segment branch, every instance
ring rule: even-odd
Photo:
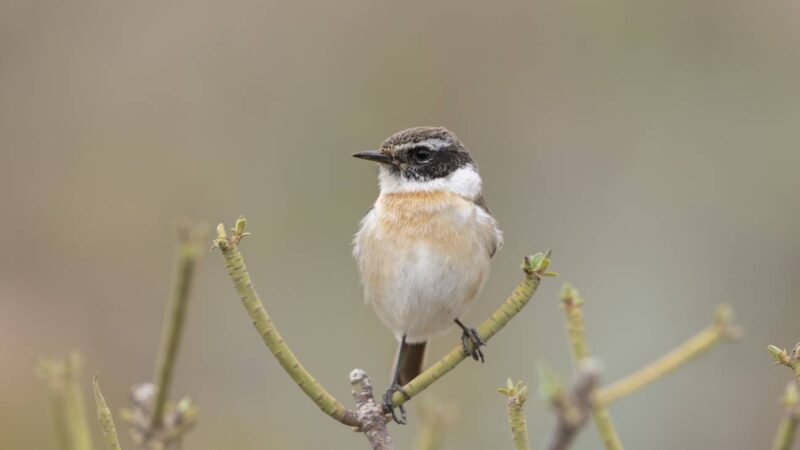
[[[540,391],[543,397],[550,401],[557,413],[557,421],[555,430],[548,446],[548,450],[567,450],[577,434],[587,423],[592,407],[592,399],[600,374],[599,365],[590,358],[579,365],[574,383],[570,391],[565,392],[556,376],[545,369],[541,370],[540,381]]]
[[[221,250],[229,276],[255,326],[265,344],[287,373],[311,400],[327,415],[348,426],[360,428],[361,426],[357,413],[347,408],[328,392],[302,365],[296,356],[282,338],[267,312],[254,287],[239,248],[240,240],[248,235],[246,219],[242,216],[237,220],[230,236],[226,233],[224,224],[218,224],[214,246]],[[540,254],[526,258],[523,267],[526,277],[512,294],[478,330],[480,338],[486,342],[508,323],[527,303],[536,290],[542,277],[556,275],[547,271],[550,263],[549,254]],[[411,397],[415,396],[458,365],[466,356],[460,344],[431,367],[406,385],[404,389]],[[392,397],[393,404],[398,407],[408,400],[399,392]]]
[[[68,357],[61,359],[44,359],[40,361],[36,369],[36,375],[45,381],[47,385],[59,448],[63,450],[92,450],[93,446],[87,420],[87,415],[80,382],[82,363],[82,358],[78,352],[72,352]]]
[[[797,385],[791,381],[787,386],[782,401],[784,408],[784,414],[777,431],[773,443],[772,450],[790,450],[793,444],[796,430],[800,421],[800,402]]]
[[[173,284],[159,350],[154,383],[157,390],[151,424],[151,428],[157,428],[162,426],[165,405],[168,399],[173,374],[184,323],[191,286],[196,264],[200,254],[200,242],[205,239],[205,231],[200,227],[193,230],[188,223],[180,223],[178,229],[179,247],[177,253],[173,280]]]
[[[97,374],[93,379],[93,387],[98,419],[105,442],[107,450],[121,450],[115,425],[113,421],[112,413],[108,407],[100,389]]]
[[[511,319],[519,313],[534,295],[543,277],[557,276],[556,273],[548,271],[550,263],[550,251],[525,257],[522,267],[525,277],[521,283],[487,320],[481,324],[477,331],[480,338],[483,342],[487,342],[504,327],[508,324]],[[401,392],[396,392],[392,398],[393,405],[400,406],[423,391],[437,380],[452,370],[467,357],[462,345],[457,345],[446,355],[403,387],[409,398]]]
[[[717,308],[713,323],[679,346],[655,361],[632,374],[598,391],[596,402],[607,405],[640,389],[675,370],[714,347],[721,342],[733,340],[739,337],[741,333],[740,329],[732,324],[733,315],[729,307],[720,304]]]
[[[122,411],[121,417],[130,427],[132,440],[138,449],[145,450],[181,450],[183,437],[195,425],[197,418],[197,412],[189,398],[184,397],[176,404],[168,403],[165,407],[162,420],[158,427],[152,427],[152,416],[157,387],[151,383],[142,383],[132,387],[130,397],[130,407]]]
[[[243,304],[265,344],[287,373],[311,400],[324,412],[331,417],[344,424],[353,427],[360,427],[361,423],[356,413],[348,409],[330,394],[302,365],[298,359],[283,339],[268,314],[254,287],[239,249],[239,241],[250,233],[245,232],[247,226],[246,219],[242,216],[237,220],[231,236],[227,235],[223,223],[217,227],[217,237],[214,241],[214,246],[221,250],[228,273]]]
[[[513,441],[515,445],[515,450],[529,450],[530,446],[527,425],[526,415],[523,409],[523,405],[527,399],[528,389],[521,381],[515,385],[509,377],[506,388],[499,388],[498,391],[507,397],[508,418]]]
[[[798,384],[800,384],[800,343],[798,342],[790,353],[773,345],[769,345],[768,349],[775,360],[775,365],[783,365],[792,369],[795,378],[795,382],[788,385],[783,400],[785,408],[784,416],[780,423],[773,445],[773,450],[788,450],[791,448],[796,430],[800,421],[800,401],[798,398]]]
[[[563,286],[562,295],[562,304],[567,316],[567,329],[575,363],[579,366],[587,360],[589,353],[585,332],[585,326],[582,309],[583,299],[579,297],[578,292],[568,284]],[[592,409],[594,420],[604,445],[609,450],[621,450],[623,447],[606,406],[599,402],[593,402]]]
[[[775,360],[775,365],[783,365],[792,369],[795,378],[798,384],[800,384],[800,343],[797,343],[790,353],[773,345],[768,345],[768,350],[772,355]]]
[[[392,440],[387,431],[387,421],[383,411],[383,406],[375,402],[373,393],[372,382],[366,373],[360,369],[354,369],[350,375],[350,381],[352,388],[352,393],[356,403],[356,413],[360,423],[359,431],[363,432],[372,446],[373,450],[394,450],[394,446]]]

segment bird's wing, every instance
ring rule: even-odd
[[[489,256],[493,257],[498,249],[502,248],[503,242],[503,235],[487,204],[485,199],[481,193],[473,202],[479,207],[479,219],[487,228],[486,238],[489,251]]]

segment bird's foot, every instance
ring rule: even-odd
[[[461,338],[464,351],[467,356],[471,356],[476,361],[484,362],[484,357],[483,353],[479,348],[486,345],[480,338],[477,332],[474,328],[468,328],[464,327]]]
[[[407,418],[405,410],[402,405],[396,407],[393,403],[392,398],[395,392],[401,392],[409,401],[411,397],[403,388],[400,384],[394,383],[387,391],[384,395],[383,400],[383,410],[385,414],[391,414],[392,419],[397,423],[404,426],[407,422]]]

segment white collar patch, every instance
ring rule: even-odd
[[[481,191],[482,181],[476,168],[473,165],[469,164],[444,177],[426,181],[408,180],[399,175],[395,175],[389,170],[382,166],[379,168],[379,177],[380,191],[387,194],[396,193],[423,192],[431,192],[444,191],[451,192],[471,200],[475,200],[480,195]]]

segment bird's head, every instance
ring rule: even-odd
[[[475,163],[467,150],[459,140],[455,134],[443,127],[416,127],[397,132],[386,139],[378,151],[366,151],[353,154],[354,157],[379,163],[379,176],[382,193],[388,193],[447,190],[472,199],[480,195],[481,180]]]

